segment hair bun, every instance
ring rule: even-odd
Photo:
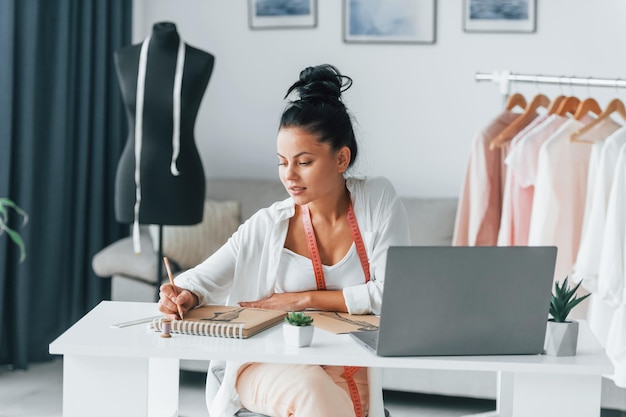
[[[297,90],[300,100],[309,101],[317,101],[340,100],[341,93],[349,88],[352,83],[352,79],[341,74],[337,68],[329,64],[325,64],[312,67],[308,67],[301,71],[298,81],[291,86],[284,98],[289,96],[293,90]]]

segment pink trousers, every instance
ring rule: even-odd
[[[241,367],[238,373],[236,388],[241,402],[245,408],[251,411],[274,417],[355,417],[355,412],[346,380],[341,376],[345,369],[341,366],[299,365],[283,364],[249,363]],[[367,368],[360,368],[353,377],[358,387],[361,404],[363,408],[363,416],[367,416],[369,396],[367,377]]]

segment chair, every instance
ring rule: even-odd
[[[383,399],[382,376],[382,368],[368,368],[369,390],[369,411],[377,409],[383,411],[385,417],[391,417],[387,409],[384,409]],[[207,375],[206,391],[207,405],[210,408],[213,399],[223,379],[225,368],[221,366],[214,366]],[[244,408],[236,413],[237,417],[272,417],[261,414],[252,412]],[[382,416],[379,412],[378,416]]]

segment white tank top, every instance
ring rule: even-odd
[[[275,288],[276,293],[309,291],[313,290],[317,290],[315,275],[311,259],[296,253],[286,248],[283,248],[280,259],[277,278]],[[342,260],[332,266],[322,265],[327,290],[337,290],[356,285],[364,284],[363,270],[357,253],[355,244],[353,242],[351,247]]]

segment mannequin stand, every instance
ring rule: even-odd
[[[160,287],[162,278],[163,258],[163,225],[159,223],[158,228],[159,228],[158,237],[157,264],[157,273],[155,285],[155,301],[157,302],[159,301]]]

